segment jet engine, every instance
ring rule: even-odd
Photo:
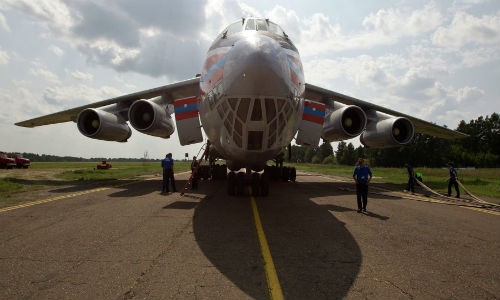
[[[163,138],[168,138],[175,130],[175,126],[171,117],[167,112],[166,108],[154,102],[154,100],[137,100],[130,106],[128,114],[129,120],[132,127],[142,133]]]
[[[333,141],[338,141],[352,138],[361,134],[366,127],[367,119],[363,110],[357,106],[353,105],[346,105],[335,102],[333,108],[328,112],[323,125],[322,138],[330,142]]]
[[[414,126],[407,118],[401,117],[394,117],[383,113],[375,112],[376,119],[369,118],[366,130],[361,134],[360,139],[361,143],[367,147],[380,148],[388,148],[407,144],[412,141],[414,134]]]
[[[131,135],[131,130],[124,119],[118,115],[109,112],[101,109],[87,108],[80,112],[77,119],[77,126],[80,132],[87,137],[97,139],[109,141],[126,142]]]

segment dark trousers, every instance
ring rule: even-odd
[[[416,180],[412,177],[409,177],[407,186],[406,190],[408,191],[412,191],[410,192],[414,193],[414,180]]]
[[[162,192],[169,192],[169,182],[171,182],[172,188],[175,193],[176,191],[175,180],[173,171],[170,169],[165,169],[163,172],[163,179],[162,188]]]
[[[448,196],[451,196],[451,188],[453,184],[455,189],[456,193],[456,196],[459,197],[460,197],[460,193],[457,180],[451,179],[450,179],[448,183]]]
[[[366,183],[357,183],[356,186],[357,200],[358,210],[365,209],[366,209],[367,204],[368,186]]]

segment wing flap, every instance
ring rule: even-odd
[[[144,99],[148,99],[164,95],[167,95],[170,100],[173,104],[173,99],[199,95],[199,77],[198,77],[151,89],[125,95],[101,101],[78,107],[47,115],[16,123],[14,125],[31,128],[39,126],[67,122],[72,121],[76,121],[78,115],[83,109],[90,108],[96,108],[119,103],[126,107],[130,106],[135,100]]]
[[[341,103],[349,105],[354,105],[358,106],[366,112],[370,110],[374,110],[395,116],[408,118],[412,122],[415,128],[415,131],[437,137],[448,139],[466,138],[469,135],[437,125],[415,117],[368,102],[316,86],[306,83],[304,98],[307,99],[325,103],[332,99]]]

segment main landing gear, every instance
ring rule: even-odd
[[[228,173],[227,180],[227,194],[233,196],[243,196],[247,195],[256,196],[268,196],[270,181],[275,180],[280,180],[286,182],[290,181],[295,183],[296,177],[296,169],[293,167],[284,167],[266,166],[263,173],[251,172],[250,173],[240,172],[236,173],[232,171]]]

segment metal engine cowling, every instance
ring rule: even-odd
[[[372,121],[369,121],[366,129],[359,138],[362,144],[368,147],[379,148],[387,148],[409,144],[413,140],[414,132],[414,126],[409,119],[402,117],[388,117],[390,118]],[[378,115],[382,115],[379,112]]]
[[[352,138],[361,134],[366,126],[367,118],[364,112],[360,107],[353,105],[346,105],[339,103],[334,103],[333,108],[328,112],[323,125],[322,138],[330,142],[333,141],[338,141]]]
[[[89,108],[81,111],[78,116],[77,121],[77,127],[82,134],[90,138],[108,141],[126,142],[132,133],[130,128],[124,119],[117,115],[100,109]]]
[[[133,128],[142,133],[163,138],[168,138],[175,130],[174,122],[168,113],[166,108],[152,101],[146,100],[137,100],[130,106],[128,114],[129,121]]]

